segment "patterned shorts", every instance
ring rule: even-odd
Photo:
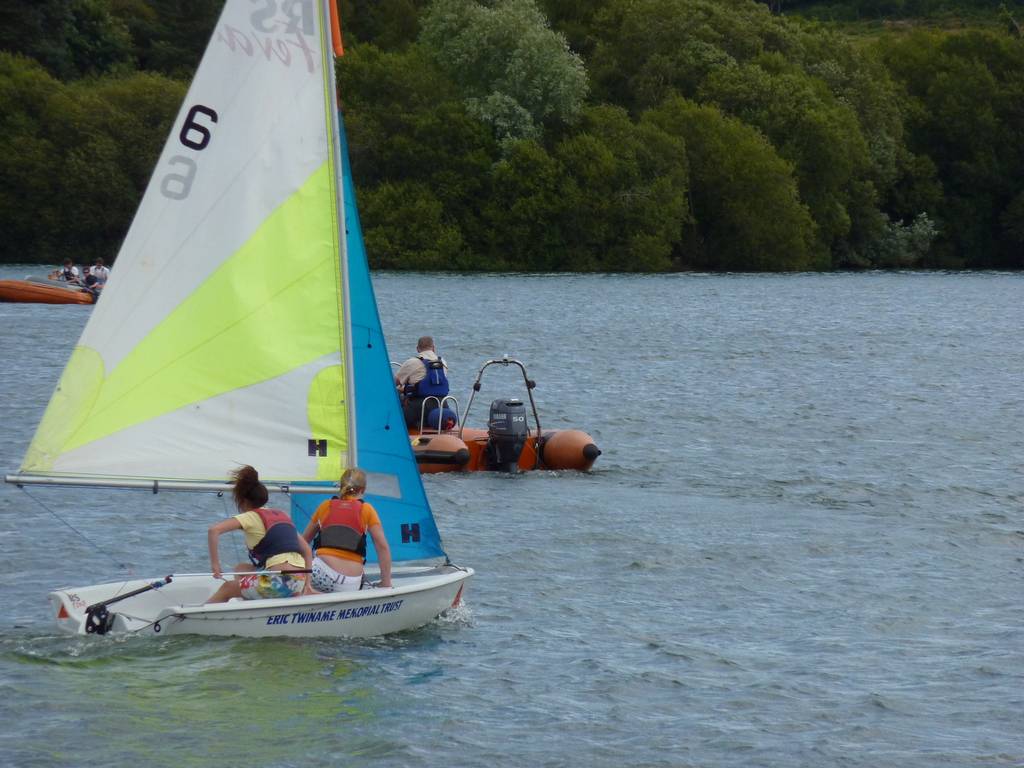
[[[305,580],[302,576],[296,577],[291,574],[257,574],[239,577],[239,583],[242,597],[246,599],[265,599],[294,597],[301,594],[304,588]]]
[[[362,576],[347,576],[334,570],[318,557],[313,559],[312,570],[312,587],[320,592],[333,592],[356,591],[361,588]]]

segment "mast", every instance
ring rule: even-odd
[[[351,290],[350,285],[345,217],[344,183],[342,177],[342,166],[343,158],[340,141],[340,95],[337,89],[335,69],[335,57],[343,54],[338,13],[336,0],[321,0],[321,33],[325,87],[326,111],[330,119],[330,134],[338,230],[337,234],[338,242],[342,291],[342,351],[345,364],[345,396],[348,404],[347,433],[348,451],[346,465],[353,468],[358,464],[357,424],[358,415],[355,406],[355,377],[352,338]]]

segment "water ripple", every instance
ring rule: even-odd
[[[1,763],[22,766],[107,764],[309,766],[333,761],[378,766],[681,766],[907,767],[1023,765],[1024,607],[1020,599],[1024,559],[1024,400],[1021,390],[1024,277],[994,274],[564,276],[374,275],[392,359],[402,359],[425,331],[436,337],[458,394],[468,389],[481,362],[507,352],[527,363],[545,427],[578,427],[592,433],[604,452],[594,471],[424,478],[449,554],[478,570],[461,607],[421,630],[367,641],[183,638],[70,638],[56,635],[44,593],[55,586],[205,566],[205,526],[228,513],[224,501],[149,494],[0,491],[0,534],[10,566],[0,577]],[[0,389],[6,413],[0,455],[8,471],[17,465],[88,309],[0,305]],[[494,377],[473,405],[478,425],[492,397],[524,395],[513,378]],[[431,312],[408,313],[409,296],[430,297]],[[54,519],[43,505],[71,518],[88,542]]]

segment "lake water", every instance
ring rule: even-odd
[[[768,276],[478,276],[377,274],[375,283],[392,359],[409,357],[420,334],[432,332],[449,364],[455,393],[466,393],[481,363],[505,353],[524,361],[535,381],[543,426],[584,428],[604,451],[593,472],[427,477],[426,484],[449,555],[478,570],[461,611],[416,632],[370,641],[170,638],[80,639],[57,635],[45,596],[51,587],[206,568],[205,528],[231,511],[219,500],[178,494],[0,488],[0,530],[7,563],[0,575],[0,764],[18,766],[112,765],[117,766],[676,766],[1022,766],[1024,758],[1024,275],[931,273]],[[0,392],[5,408],[0,467],[15,470],[90,308],[0,304]],[[525,394],[509,370],[491,368],[469,420],[481,424],[492,398]],[[0,277],[23,276],[28,268],[2,267]]]

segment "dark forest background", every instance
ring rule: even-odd
[[[346,48],[338,73],[371,266],[396,269],[570,271],[748,270],[769,271],[882,268],[1017,269],[1024,267],[1024,52],[1022,3],[981,0],[846,0],[839,2],[716,0],[340,0]],[[218,15],[222,0],[4,0],[0,16],[0,262],[50,262],[114,257]]]

